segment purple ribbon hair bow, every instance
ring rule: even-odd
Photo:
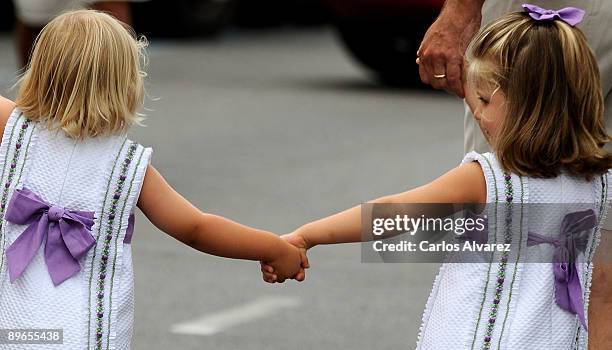
[[[554,10],[544,9],[535,5],[529,4],[523,4],[522,6],[525,11],[535,20],[540,21],[551,21],[557,19],[557,18],[565,22],[571,26],[575,26],[582,21],[585,14],[585,11],[581,9],[573,7],[569,7],[563,8],[559,10]]]
[[[553,271],[555,278],[555,300],[557,305],[563,309],[577,315],[585,330],[587,329],[586,319],[584,313],[584,305],[582,297],[582,290],[575,261],[577,252],[585,250],[589,236],[589,231],[597,226],[597,218],[592,208],[588,210],[570,213],[565,216],[562,222],[560,235],[556,237],[545,236],[530,232],[528,234],[527,246],[531,246],[539,244],[546,243],[554,245],[555,249],[553,265]]]
[[[7,221],[22,225],[29,225],[6,251],[9,274],[11,283],[21,276],[43,242],[46,235],[46,241],[44,254],[49,273],[54,284],[56,286],[78,273],[81,269],[78,260],[82,258],[96,242],[90,232],[94,222],[94,212],[72,210],[49,204],[32,191],[24,188],[15,191],[9,203],[5,217]]]

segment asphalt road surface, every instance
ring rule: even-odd
[[[302,224],[385,194],[398,192],[423,184],[458,164],[462,155],[462,102],[442,93],[386,89],[375,84],[348,58],[331,30],[317,29],[304,31],[234,32],[216,41],[175,42],[152,40],[149,50],[147,116],[146,127],[133,130],[133,138],[154,148],[153,164],[179,192],[201,209],[280,234],[288,232]],[[414,349],[422,312],[438,266],[430,264],[362,264],[359,244],[315,247],[310,253],[311,268],[304,283],[290,281],[278,286],[262,282],[257,262],[229,260],[201,254],[161,233],[138,213],[133,244],[136,285],[136,315],[133,349]],[[15,80],[15,58],[10,37],[0,37],[0,93],[13,97],[15,92],[6,90]]]

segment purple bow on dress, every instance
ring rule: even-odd
[[[531,246],[539,244],[546,243],[554,245],[555,249],[553,265],[553,270],[555,278],[555,301],[559,307],[578,316],[585,330],[587,329],[586,319],[584,313],[584,305],[582,297],[582,291],[575,260],[577,251],[584,251],[588,241],[590,230],[597,226],[597,218],[592,208],[584,211],[570,213],[565,216],[562,222],[560,235],[556,237],[545,236],[530,232],[528,234],[527,246]]]
[[[554,10],[544,9],[535,5],[529,4],[523,4],[522,6],[525,11],[535,20],[540,21],[551,21],[557,18],[565,22],[573,27],[578,24],[582,21],[585,14],[585,11],[581,9],[573,7],[568,7],[558,10]]]
[[[15,190],[8,206],[5,218],[10,222],[22,225],[29,225],[6,251],[10,281],[13,282],[20,277],[46,238],[44,254],[49,273],[55,286],[60,284],[80,271],[79,259],[83,257],[95,243],[90,231],[94,223],[94,212],[72,210],[49,204],[33,192],[27,189]]]

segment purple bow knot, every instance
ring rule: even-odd
[[[544,9],[535,5],[529,4],[523,4],[522,6],[524,10],[528,13],[530,17],[537,21],[551,21],[556,19],[560,19],[568,24],[573,27],[580,23],[584,19],[585,11],[581,9],[573,7],[568,7],[557,10]]]
[[[79,259],[83,257],[96,242],[90,232],[94,222],[94,212],[72,210],[49,204],[33,192],[27,189],[15,190],[8,206],[5,217],[7,221],[22,225],[29,225],[6,251],[9,275],[11,283],[21,276],[35,255],[46,237],[44,254],[49,273],[55,286],[60,284],[80,271]]]
[[[587,329],[586,319],[584,313],[584,305],[582,297],[582,290],[576,265],[576,256],[578,251],[584,251],[588,242],[589,235],[589,231],[597,226],[597,218],[592,208],[584,211],[570,213],[565,216],[562,222],[560,235],[556,237],[545,236],[530,232],[528,234],[527,246],[531,246],[539,244],[546,243],[554,245],[555,249],[553,265],[553,271],[555,278],[555,302],[562,309],[577,315],[585,330]]]
[[[51,207],[48,211],[49,220],[55,222],[60,220],[64,214],[64,208],[57,206],[51,206]]]

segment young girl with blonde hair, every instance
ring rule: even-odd
[[[428,184],[406,192],[384,197],[370,202],[379,204],[416,203],[487,203],[494,208],[529,208],[528,203],[558,203],[591,203],[595,211],[563,213],[559,215],[551,210],[529,210],[524,217],[489,215],[489,238],[496,242],[493,232],[521,232],[521,235],[502,235],[504,241],[519,248],[510,255],[502,252],[491,255],[491,259],[482,263],[442,264],[425,309],[417,349],[588,349],[587,316],[591,322],[593,349],[611,348],[605,322],[611,307],[610,278],[605,272],[593,277],[593,258],[601,233],[601,224],[612,199],[611,176],[612,156],[603,149],[610,140],[603,123],[603,100],[597,63],[582,32],[576,27],[585,13],[580,9],[568,8],[557,11],[526,4],[523,12],[510,13],[482,28],[471,43],[466,56],[468,71],[467,101],[494,152],[481,155],[473,152],[466,155],[461,165]],[[321,244],[362,241],[362,211],[359,206],[335,215],[306,224],[284,238],[304,251]],[[560,242],[578,242],[565,236],[568,226],[592,232],[576,260],[544,264],[526,260],[529,253],[547,249],[571,249]],[[262,264],[265,281],[274,282],[274,268]],[[598,268],[610,271],[610,262],[606,261]],[[589,303],[599,310],[589,314]],[[603,235],[602,244],[609,240]]]
[[[127,139],[126,133],[131,126],[140,123],[136,111],[143,102],[142,43],[114,18],[101,12],[83,10],[65,13],[51,21],[43,30],[37,40],[31,61],[21,80],[16,103],[0,98],[0,126],[2,138],[0,151],[0,330],[25,330],[62,329],[62,344],[37,345],[37,349],[128,349],[132,335],[134,298],[131,243],[134,226],[134,210],[137,205],[153,224],[176,239],[202,252],[232,258],[269,261],[279,272],[280,278],[295,277],[300,268],[300,251],[273,234],[247,227],[218,216],[202,213],[176,192],[150,164],[151,150]],[[22,348],[26,344],[17,342],[2,348]]]

